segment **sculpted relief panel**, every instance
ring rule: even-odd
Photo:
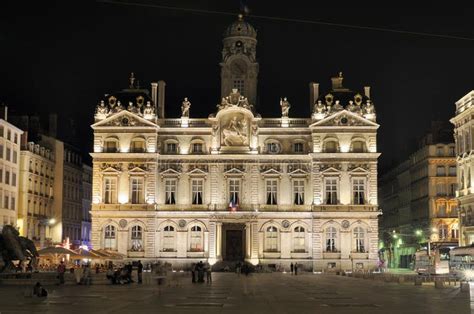
[[[249,124],[245,115],[241,113],[233,113],[235,114],[228,115],[222,118],[221,123],[221,145],[226,146],[249,146]]]

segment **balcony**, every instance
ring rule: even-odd
[[[323,259],[340,259],[341,257],[341,253],[339,252],[323,252]]]
[[[350,257],[355,260],[356,259],[368,259],[368,255],[370,255],[366,252],[351,252]]]
[[[374,205],[352,205],[354,204],[343,205],[337,204],[339,205],[313,205],[312,207],[312,211],[315,212],[374,212],[378,211],[378,206]]]

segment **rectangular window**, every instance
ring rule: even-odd
[[[439,204],[438,207],[438,216],[441,217],[445,217],[446,215],[446,204]]]
[[[202,143],[193,143],[192,148],[192,152],[195,153],[203,153],[203,147]]]
[[[234,80],[233,83],[233,88],[239,89],[238,90],[241,95],[243,95],[245,94],[245,88],[244,80]]]
[[[199,179],[193,179],[192,182],[192,204],[203,204],[203,180]]]
[[[12,186],[16,186],[16,173],[13,172],[12,175],[12,180],[11,178],[12,184]]]
[[[105,141],[105,152],[108,153],[115,153],[119,150],[118,149],[117,141],[111,140],[107,140],[109,141]]]
[[[232,205],[235,205],[239,203],[240,189],[240,179],[230,179],[229,182],[229,200]]]
[[[176,204],[176,191],[177,183],[176,179],[166,179],[165,182],[165,204]]]
[[[7,132],[7,140],[9,140],[10,142],[11,138],[11,130],[8,129]]]
[[[143,178],[131,178],[131,203],[134,204],[138,204],[142,203],[144,198],[143,199],[144,182]]]
[[[10,172],[7,170],[5,173],[5,184],[10,184]]]
[[[444,147],[437,147],[437,156],[444,156]]]
[[[436,192],[437,196],[445,196],[446,194],[446,187],[444,183],[441,183],[436,185]]]
[[[270,153],[278,153],[279,151],[279,147],[278,143],[272,142],[271,143],[267,143],[267,152]]]
[[[13,158],[12,162],[16,164],[17,162],[17,151],[13,151]]]
[[[5,157],[7,161],[10,161],[11,159],[11,148],[7,146],[6,151],[6,155]]]
[[[354,204],[358,205],[362,205],[365,204],[365,183],[364,179],[353,179],[353,200]]]
[[[13,210],[15,210],[15,201],[16,201],[15,197],[12,196],[11,199],[10,209]]]
[[[304,203],[304,180],[294,180],[293,183],[293,196],[294,204],[297,205],[303,205]]]
[[[5,192],[4,199],[4,208],[8,209],[9,203],[9,195],[8,197],[7,192]]]
[[[113,204],[117,203],[117,178],[105,178],[104,181],[104,203],[107,204]]]
[[[303,149],[304,149],[303,143],[299,142],[300,143],[294,143],[293,149],[295,153],[303,153]]]
[[[334,205],[338,203],[337,178],[326,178],[325,181],[325,186],[326,204]]]
[[[166,148],[166,152],[170,154],[177,153],[177,144],[175,143],[167,143]]]
[[[3,137],[4,135],[4,126],[0,126],[0,137]]]
[[[456,166],[449,166],[449,176],[456,176]]]
[[[445,176],[446,174],[445,167],[443,166],[437,166],[437,176]]]
[[[3,183],[3,168],[0,168],[0,183]]]
[[[449,156],[455,156],[455,147],[450,146],[449,149]]]
[[[277,188],[278,188],[277,184],[278,184],[277,180],[271,179],[273,180],[267,180],[266,183],[266,204],[269,205],[276,205],[277,203]]]
[[[17,144],[18,144],[18,134],[16,133],[14,133],[14,143]]]
[[[4,158],[4,145],[2,144],[0,144],[0,158]]]

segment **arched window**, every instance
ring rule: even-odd
[[[329,140],[325,142],[324,148],[324,152],[329,153],[336,153],[338,150],[338,145],[337,141],[333,140]]]
[[[270,154],[276,154],[280,153],[281,149],[281,146],[279,142],[275,140],[271,140],[266,143],[266,152]]]
[[[278,250],[278,230],[277,228],[273,226],[269,226],[266,230],[265,235],[265,251],[270,252],[277,252]]]
[[[204,143],[202,140],[195,140],[191,142],[190,148],[190,152],[194,154],[201,154],[205,152],[205,148]]]
[[[175,228],[172,226],[166,226],[163,230],[163,251],[166,252],[172,252],[176,251],[175,246],[176,245],[175,241],[176,235]]]
[[[365,252],[365,233],[364,229],[360,227],[356,227],[353,232],[354,236],[355,245],[355,251],[357,252],[361,252],[361,253]]]
[[[336,228],[332,227],[330,227],[326,229],[326,252],[337,252],[336,242],[337,238],[337,232]]]
[[[458,239],[459,237],[459,227],[458,223],[454,223],[453,225],[452,223],[451,230],[451,238],[454,239]]]
[[[366,152],[366,146],[364,141],[359,140],[355,140],[351,143],[352,149],[351,147],[351,151],[355,153],[359,153]]]
[[[119,142],[117,138],[106,138],[104,142],[104,147],[103,151],[107,153],[115,153],[119,151]]]
[[[299,226],[298,226],[294,228],[293,237],[293,251],[296,252],[305,252],[305,230],[303,227]]]
[[[135,153],[142,153],[146,151],[145,140],[146,139],[140,138],[139,137],[137,138],[132,139],[130,146],[130,152]]]
[[[114,226],[110,225],[107,225],[104,231],[104,248],[107,249],[115,250],[117,245],[116,238],[116,229]]]
[[[130,250],[133,251],[142,251],[144,250],[143,245],[143,234],[142,227],[137,225],[135,226],[133,226],[131,230],[131,246]]]
[[[439,232],[439,236],[440,240],[443,239],[449,238],[448,237],[448,226],[445,224],[440,224],[438,228]]]
[[[200,226],[193,226],[190,230],[190,251],[195,252],[202,252],[203,250],[203,241],[202,230]]]

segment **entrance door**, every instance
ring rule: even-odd
[[[232,261],[241,261],[244,259],[243,244],[243,230],[226,230],[226,249],[225,260]]]

